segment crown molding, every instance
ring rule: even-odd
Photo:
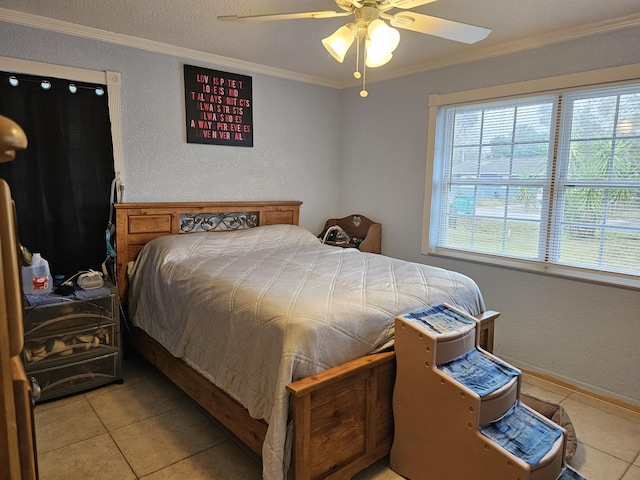
[[[448,56],[398,69],[383,71],[377,71],[367,79],[368,83],[373,83],[409,75],[497,57],[583,38],[640,26],[640,13],[613,19],[600,21],[584,25],[560,30],[502,44],[474,50],[460,54]],[[360,84],[357,80],[342,84],[343,88],[356,86]]]
[[[0,7],[0,21],[76,36],[139,49],[218,65],[248,72],[280,78],[337,89],[342,87],[340,82],[263,65],[167,44],[132,36],[111,32],[104,30],[17,11]]]
[[[337,89],[347,88],[359,85],[360,81],[352,80],[342,82],[263,65],[144,39],[26,13],[0,7],[0,21],[82,37],[168,55],[200,61],[249,72]],[[585,25],[560,30],[523,39],[492,46],[416,64],[403,68],[376,71],[369,73],[368,83],[374,83],[395,78],[497,57],[587,37],[640,26],[640,13],[618,18],[600,21]]]

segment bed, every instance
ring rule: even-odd
[[[347,479],[389,453],[393,434],[391,399],[395,374],[392,325],[395,314],[445,301],[489,322],[498,314],[485,311],[482,297],[474,282],[460,274],[378,255],[322,245],[314,235],[298,226],[300,202],[280,202],[116,204],[116,236],[118,288],[130,323],[125,339],[223,425],[262,460],[265,479]]]

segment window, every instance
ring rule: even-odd
[[[431,135],[434,140],[429,252],[627,285],[640,286],[640,80],[623,84],[583,88],[565,88],[486,101],[468,101],[456,104],[440,104],[433,107],[436,129]]]

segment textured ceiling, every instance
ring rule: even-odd
[[[218,15],[249,15],[338,9],[333,0],[30,0],[0,0],[0,20],[15,21],[14,17],[34,19],[41,17],[152,41],[314,77],[324,81],[345,85],[351,83],[355,64],[355,55],[348,55],[343,64],[337,63],[326,51],[320,41],[351,18],[319,19],[304,19],[248,23],[224,22],[216,20]],[[473,55],[485,56],[593,33],[640,25],[640,2],[636,0],[439,0],[414,9],[418,12],[490,28],[494,30],[488,38],[474,45],[467,45],[401,29],[401,42],[390,63],[369,73],[370,78],[395,75],[469,58]]]

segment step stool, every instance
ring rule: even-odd
[[[445,303],[420,311],[396,317],[395,323],[396,379],[393,397],[395,432],[391,453],[391,469],[410,480],[555,480],[566,474],[564,462],[565,430],[519,401],[521,372],[478,346],[479,321]]]

